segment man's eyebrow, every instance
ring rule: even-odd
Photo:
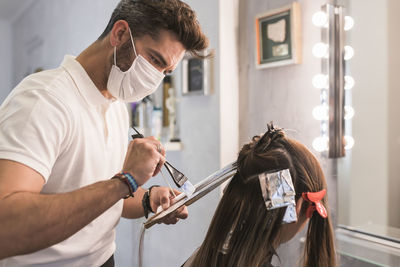
[[[153,54],[153,56],[157,57],[157,58],[163,65],[163,67],[167,67],[168,65],[166,61],[162,55],[157,51],[150,48],[148,48],[149,52]]]

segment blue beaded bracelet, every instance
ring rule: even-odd
[[[128,198],[129,197],[134,197],[134,192],[136,192],[139,186],[138,185],[136,181],[131,174],[123,172],[117,174],[112,178],[117,178],[126,183],[129,189],[129,194],[124,197],[124,199]]]
[[[122,172],[121,174],[126,177],[128,181],[132,188],[133,193],[137,191],[138,187],[139,187],[136,181],[132,175],[128,173]]]

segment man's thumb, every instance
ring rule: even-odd
[[[169,208],[170,204],[170,201],[168,197],[166,196],[162,196],[161,203],[163,210],[167,210],[165,209]]]

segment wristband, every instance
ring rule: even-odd
[[[131,197],[134,197],[134,194],[137,190],[139,186],[138,185],[136,181],[131,174],[123,172],[117,174],[111,179],[117,178],[122,181],[126,183],[124,184],[127,184],[130,193],[125,196],[124,199]]]
[[[155,186],[151,186],[144,194],[142,200],[142,204],[144,212],[144,215],[147,220],[149,212],[154,212],[151,207],[150,200],[150,196],[152,188],[157,187],[159,187],[159,185],[153,185]]]
[[[122,172],[121,173],[122,175],[126,177],[128,181],[132,188],[133,193],[136,192],[139,186],[138,184],[132,175],[128,173]]]

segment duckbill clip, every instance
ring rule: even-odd
[[[307,209],[306,214],[307,218],[311,218],[315,210],[316,211],[317,211],[319,215],[323,218],[327,218],[327,211],[325,207],[321,202],[326,193],[326,188],[322,190],[317,192],[310,192],[302,193],[302,197],[310,204],[308,208]]]

